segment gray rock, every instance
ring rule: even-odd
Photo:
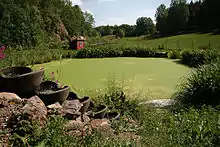
[[[13,93],[4,92],[0,92],[0,102],[8,102],[6,103],[11,102],[19,103],[22,102],[22,99],[17,95]]]
[[[76,120],[87,123],[91,120],[90,119],[86,114],[82,114],[81,116],[76,119]]]
[[[71,121],[67,121],[69,122],[65,124],[66,129],[69,130],[75,130],[75,129],[79,130],[83,128],[85,124],[81,121],[79,120],[69,120]]]
[[[66,111],[70,113],[74,113],[79,111],[83,105],[81,104],[79,100],[66,100],[63,104],[62,106],[64,110],[65,108],[65,112]]]
[[[175,102],[173,99],[160,99],[156,100],[151,100],[144,102],[138,103],[141,105],[151,105],[155,107],[161,107],[159,108],[164,107],[165,107],[173,105]]]
[[[47,108],[52,109],[59,109],[64,108],[59,104],[61,103],[57,102],[53,104],[47,106]]]
[[[37,96],[34,96],[29,99],[27,99],[27,101],[26,105],[22,108],[23,110],[23,114],[27,114],[27,116],[29,116],[31,120],[36,120],[40,121],[41,124],[44,124],[46,122],[47,118],[47,108],[41,99]]]

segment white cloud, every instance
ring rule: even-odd
[[[107,2],[113,2],[117,0],[98,0],[98,3]]]
[[[87,12],[93,15],[94,17],[94,14],[91,10],[87,9],[86,10],[82,10],[83,12]]]
[[[92,0],[71,0],[72,4],[75,5],[80,5],[80,6],[85,2],[94,1]],[[117,0],[95,0],[99,2],[97,3],[109,2],[113,2]]]
[[[104,25],[120,25],[126,23],[127,23],[126,20],[126,19],[119,17],[112,17],[108,18],[105,18],[107,19],[97,22],[96,26],[97,24],[97,26]]]
[[[79,5],[79,6],[83,4],[82,0],[71,0],[72,4],[75,5]]]
[[[138,16],[141,17],[143,16],[145,17],[149,17],[153,20],[154,24],[156,22],[155,17],[156,9],[148,9],[144,10],[140,12],[142,14]]]

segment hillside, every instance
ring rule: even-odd
[[[206,33],[208,34],[186,34],[168,37],[156,39],[152,39],[141,37],[133,37],[123,38],[116,43],[130,46],[135,45],[148,46],[152,48],[157,48],[160,46],[164,46],[164,48],[172,49],[176,49],[181,48],[179,49],[203,48],[208,48],[209,46],[212,48],[220,48],[220,44],[219,39],[220,41],[220,35],[214,35],[210,33]]]

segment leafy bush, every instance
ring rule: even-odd
[[[109,110],[111,110],[119,112],[121,116],[125,116],[130,117],[134,119],[140,119],[140,106],[138,105],[138,101],[133,96],[132,100],[131,97],[127,96],[125,92],[124,91],[124,85],[122,85],[116,82],[115,78],[108,80],[108,86],[104,93],[99,93],[94,100],[96,104],[103,104],[107,105]]]
[[[92,47],[87,48],[77,51],[76,56],[74,57],[79,58],[96,58],[113,57],[158,57],[157,52],[158,54],[158,50],[148,48],[138,47],[129,48],[121,46],[107,45],[106,46]],[[160,57],[165,57],[163,56],[162,56]]]
[[[219,105],[220,103],[220,97],[219,99],[220,91],[220,63],[218,60],[218,62],[207,65],[205,65],[197,69],[187,78],[185,80],[180,86],[180,90],[179,91],[175,96],[178,101],[182,104],[190,105],[189,104],[195,105],[199,105],[199,106],[204,104],[211,105]]]
[[[183,50],[181,53],[182,58],[182,62],[187,65],[194,67],[198,67],[199,65],[203,65],[207,63],[210,63],[216,60],[220,56],[220,52],[216,50]]]
[[[173,59],[181,59],[180,51],[178,50],[172,50],[168,52],[168,58]]]
[[[5,59],[1,60],[0,63],[0,68],[2,68],[12,66],[26,66],[35,64],[39,64],[49,62],[53,60],[59,60],[61,53],[63,58],[71,58],[75,56],[75,51],[70,50],[58,49],[36,49],[22,50],[6,49],[5,52],[6,56]]]

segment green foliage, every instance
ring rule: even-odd
[[[136,24],[136,29],[137,35],[147,35],[154,34],[155,32],[155,26],[151,18],[145,17],[141,17],[137,19]]]
[[[220,63],[218,60],[218,62],[206,65],[203,66],[197,69],[187,78],[183,82],[180,86],[179,90],[175,96],[178,101],[182,104],[189,105],[193,105],[200,106],[204,104],[208,105],[212,105],[215,106],[220,104],[219,93],[220,95]]]
[[[46,1],[42,0],[33,1],[19,0],[4,0],[0,2],[1,8],[5,10],[1,12],[2,18],[0,21],[0,41],[1,43],[13,46],[21,45],[30,48],[35,47],[43,43],[44,45],[50,43],[52,38],[56,38],[57,34],[62,40],[67,39],[71,36],[76,35],[90,35],[93,26],[94,20],[93,16],[88,13],[83,13],[79,6],[72,6],[71,1],[67,0],[50,0]]]
[[[179,33],[177,32],[182,31],[186,28],[189,16],[189,10],[188,6],[186,2],[186,0],[172,0],[171,3],[171,5],[168,11],[168,17],[167,19],[169,28],[169,32],[172,33]]]
[[[89,135],[86,132],[84,136],[81,136],[77,137],[73,135],[68,135],[67,131],[64,125],[67,121],[62,118],[63,117],[55,116],[50,116],[48,121],[46,125],[42,128],[39,127],[41,126],[35,125],[35,130],[28,135],[30,136],[22,137],[16,134],[14,134],[12,139],[11,140],[11,144],[13,144],[13,146],[37,146],[41,147],[41,146],[45,147],[56,146],[67,146],[76,147],[80,146],[84,147],[91,146],[91,147],[96,146],[129,146],[134,145],[134,143],[131,139],[131,141],[126,141],[125,139],[114,136],[106,135],[100,132],[93,130],[93,134]],[[105,138],[107,137],[108,139]]]
[[[36,49],[22,50],[18,51],[14,49],[8,49],[5,51],[6,57],[5,59],[0,61],[0,68],[2,68],[12,66],[26,66],[31,65],[44,63],[49,62],[53,60],[59,60],[60,58],[60,54],[64,55],[63,56],[63,58],[71,58],[75,56],[75,51],[70,50],[58,49]]]
[[[204,107],[201,109],[190,108],[188,109],[182,109],[173,112],[162,109],[146,108],[144,115],[142,115],[142,120],[141,127],[138,134],[142,136],[142,143],[146,146],[181,146],[185,147],[192,146],[218,146],[220,142],[219,134],[220,128],[219,115],[219,111],[209,107]]]
[[[115,36],[121,38],[122,38],[126,35],[125,34],[124,30],[120,29],[117,29],[115,32]]]
[[[142,47],[138,47],[138,46],[130,48],[128,47],[119,46],[109,45],[105,45],[107,46],[94,47],[86,48],[77,52],[75,57],[78,58],[96,58],[113,57],[154,57],[158,56],[156,54],[158,51],[154,49],[151,49]]]
[[[181,52],[182,62],[187,65],[194,67],[199,67],[197,66],[201,65],[208,63],[211,63],[215,61],[219,58],[220,52],[217,50],[211,49],[213,50],[184,50]]]
[[[168,52],[168,58],[173,59],[181,59],[180,51],[178,50],[171,50],[169,51]]]
[[[130,117],[133,119],[140,119],[140,111],[141,109],[139,105],[138,104],[138,100],[134,98],[130,98],[123,92],[124,90],[123,84],[120,84],[116,82],[115,78],[108,80],[108,86],[104,94],[100,94],[94,99],[97,104],[103,104],[107,105],[109,110],[111,110],[119,112],[121,117],[126,116],[126,117]]]
[[[162,4],[157,8],[157,10],[155,15],[156,19],[156,23],[157,21],[156,26],[157,32],[158,30],[160,34],[163,35],[167,33],[166,31],[167,31],[168,26],[167,22],[168,24],[167,20],[168,14],[168,8],[167,10],[166,5]]]

